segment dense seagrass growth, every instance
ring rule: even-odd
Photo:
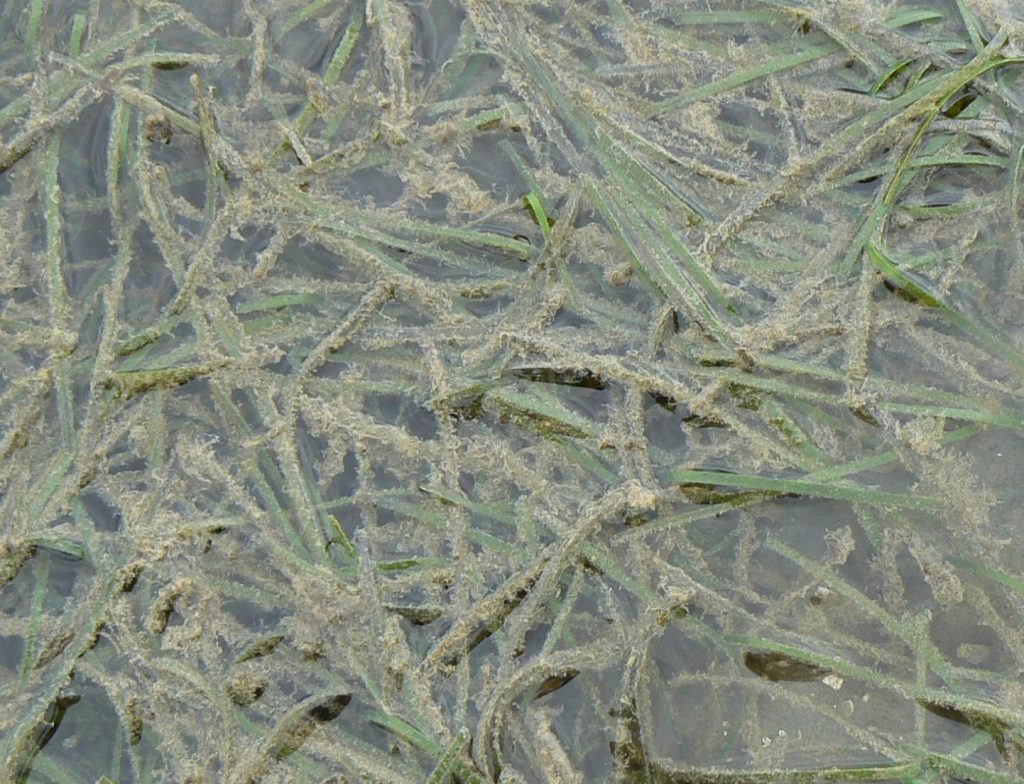
[[[1013,0],[8,0],[0,4],[0,782],[82,783],[670,784],[869,781],[1011,784],[1024,776],[1024,5]]]

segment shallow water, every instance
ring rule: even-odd
[[[370,782],[1017,781],[1024,775],[1024,586],[1018,477],[1024,461],[1021,198],[1024,16],[1014,3],[560,2],[159,2],[22,0],[0,8],[0,564],[0,780],[23,782]]]

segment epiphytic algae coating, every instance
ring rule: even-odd
[[[1024,369],[1024,244],[1021,227],[1024,136],[1024,9],[1007,0],[738,2],[406,0],[13,0],[0,4],[0,709],[0,780],[16,782],[387,782],[959,782],[1012,783],[1024,778],[1024,565],[1020,519]]]

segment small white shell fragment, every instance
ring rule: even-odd
[[[826,676],[822,679],[822,682],[834,690],[839,690],[843,685],[845,679],[833,673]]]

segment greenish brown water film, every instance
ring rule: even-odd
[[[645,784],[866,781],[1007,784],[1024,780],[1024,206],[1024,6],[1014,0],[750,0],[537,0],[9,0],[0,5],[0,782],[72,784],[218,783]]]

